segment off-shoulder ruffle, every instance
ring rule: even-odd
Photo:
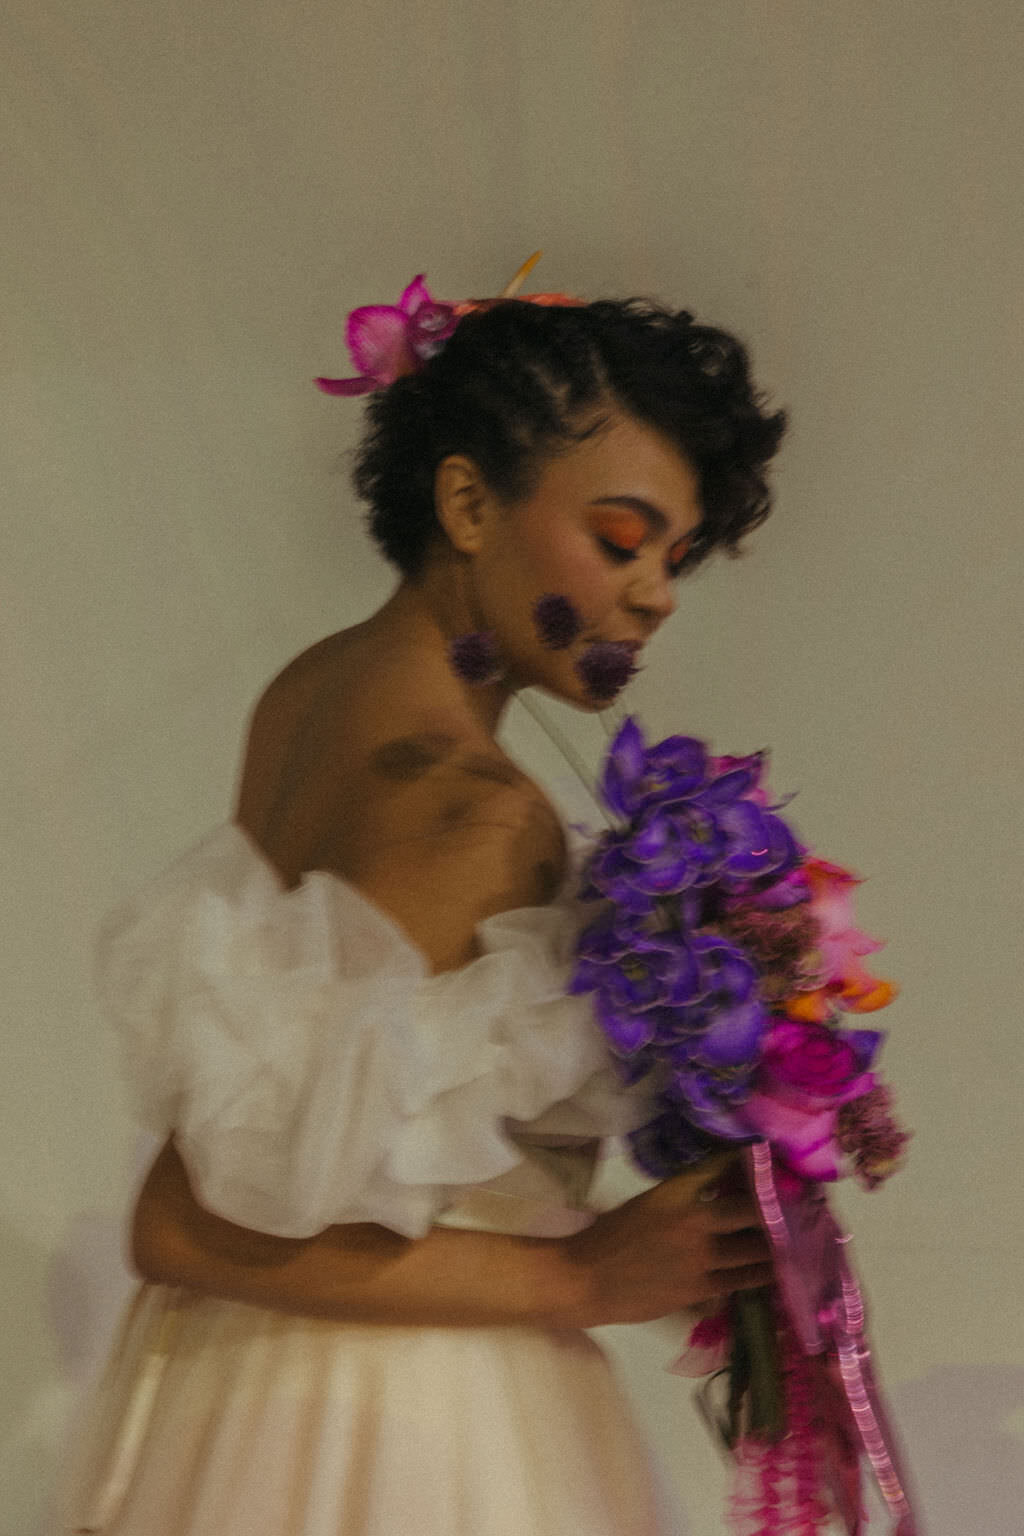
[[[509,1130],[588,1136],[619,1134],[645,1118],[637,1095],[621,1088],[585,999],[564,993],[580,914],[570,901],[501,914],[479,924],[480,957],[461,969],[431,977],[424,956],[395,923],[358,891],[333,875],[313,872],[289,891],[244,832],[231,823],[218,829],[109,917],[101,930],[98,973],[101,997],[120,1028],[127,1076],[143,1119],[158,1136],[173,1131],[201,1202],[240,1225],[285,1236],[308,1236],[333,1223],[373,1221],[411,1237],[421,1235],[464,1186],[483,1183],[513,1168],[523,1157]]]

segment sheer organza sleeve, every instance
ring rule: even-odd
[[[100,937],[98,967],[100,993],[119,1030],[126,1073],[139,1115],[158,1136],[173,1131],[198,1197],[209,1209],[241,1225],[285,1236],[308,1236],[333,1223],[373,1221],[408,1236],[420,1236],[464,1187],[492,1179],[514,1167],[523,1155],[510,1133],[525,1128],[566,1136],[619,1134],[645,1118],[637,1095],[622,1089],[592,1018],[588,1000],[564,993],[580,914],[569,901],[489,918],[477,929],[482,955],[459,970],[431,976],[422,954],[396,924],[351,886],[329,874],[313,873],[289,891],[243,831],[229,824],[217,830],[107,919]]]

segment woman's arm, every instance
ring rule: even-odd
[[[600,1216],[582,1233],[568,1239],[541,1239],[434,1227],[422,1239],[409,1240],[374,1224],[335,1226],[305,1240],[281,1238],[245,1229],[208,1212],[194,1198],[179,1154],[169,1141],[153,1166],[138,1200],[133,1228],[133,1259],[145,1278],[276,1310],[340,1321],[436,1326],[527,1325],[582,1327],[653,1319],[771,1279],[767,1251],[749,1196],[724,1194],[710,1202],[698,1197],[727,1177],[732,1155],[715,1158],[697,1173],[681,1175]]]
[[[172,1141],[155,1161],[138,1200],[133,1229],[133,1256],[140,1273],[152,1280],[288,1312],[342,1320],[399,1324],[588,1326],[653,1318],[768,1278],[767,1249],[750,1198],[724,1195],[710,1204],[697,1199],[701,1188],[721,1177],[728,1160],[668,1182],[599,1217],[575,1238],[556,1240],[437,1228],[412,1241],[372,1223],[334,1226],[307,1240],[286,1239],[252,1231],[213,1214],[196,1201]],[[472,959],[476,924],[490,913],[541,900],[563,852],[560,829],[529,784],[475,744],[461,746],[447,719],[419,718],[396,736],[395,723],[413,710],[399,707],[392,689],[363,691],[361,710],[380,709],[382,720],[342,707],[314,670],[293,664],[269,689],[254,714],[238,804],[238,819],[290,886],[309,868],[332,870],[358,887],[400,923],[436,971]]]

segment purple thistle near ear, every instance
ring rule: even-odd
[[[592,699],[600,703],[610,703],[622,690],[638,670],[634,662],[634,652],[630,646],[617,642],[602,642],[591,643],[576,663],[576,669]]]
[[[488,629],[459,635],[449,643],[449,658],[453,669],[462,680],[472,685],[484,685],[498,680],[502,674],[498,660],[494,633]]]
[[[539,599],[534,608],[534,622],[542,642],[548,648],[554,650],[566,649],[577,639],[583,628],[582,619],[568,598],[558,594],[546,594]]]

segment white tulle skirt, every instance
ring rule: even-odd
[[[159,1286],[141,1287],[97,1396],[64,1502],[63,1531],[102,1531],[107,1536],[597,1536],[665,1536],[647,1453],[604,1354],[585,1333],[513,1327],[459,1328],[377,1326],[306,1319]]]

